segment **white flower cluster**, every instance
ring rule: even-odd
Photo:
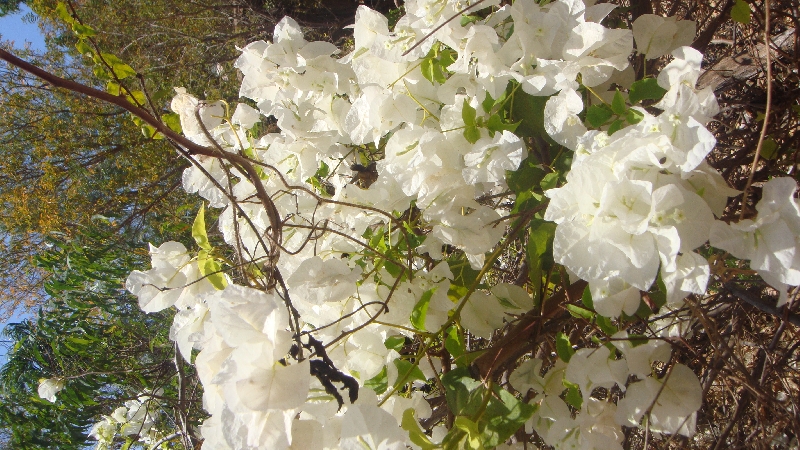
[[[687,46],[673,51],[675,58],[659,75],[657,83],[667,91],[663,99],[654,106],[664,111],[656,118],[641,108],[642,120],[611,135],[600,130],[559,136],[576,151],[566,186],[546,191],[551,200],[544,218],[558,223],[554,246],[555,259],[589,283],[596,311],[607,317],[617,317],[623,312],[632,316],[640,304],[640,290],[649,290],[659,271],[668,289],[668,303],[680,302],[688,293],[704,294],[709,276],[707,260],[691,251],[707,242],[715,214],[721,215],[729,195],[733,194],[719,174],[704,162],[704,157],[714,148],[716,138],[702,125],[717,112],[717,104],[710,90],[694,91],[703,55]],[[557,109],[563,109],[563,92],[547,101]]]
[[[158,402],[149,395],[142,394],[135,399],[126,401],[124,405],[116,408],[110,416],[103,416],[102,420],[94,424],[89,431],[89,436],[98,441],[95,448],[98,450],[102,450],[115,448],[114,440],[116,436],[121,436],[139,441],[151,445],[156,443],[163,438],[163,434],[153,426],[160,408]],[[162,393],[157,391],[156,396]]]
[[[432,413],[420,390],[400,397],[392,387],[410,374],[391,342],[414,337],[417,331],[439,333],[454,322],[479,337],[490,338],[510,314],[532,309],[532,297],[519,286],[504,284],[466,294],[454,288],[454,269],[444,260],[443,246],[461,251],[472,268],[479,269],[506,232],[500,209],[476,200],[506,193],[506,172],[516,170],[529,153],[513,124],[498,122],[495,113],[510,84],[530,95],[551,96],[545,107],[545,130],[559,143],[575,151],[566,185],[546,192],[551,201],[544,217],[558,224],[553,248],[556,261],[589,282],[596,312],[610,318],[638,309],[641,290],[649,289],[660,273],[673,305],[690,293],[705,293],[709,264],[694,250],[709,240],[715,213],[719,216],[733,190],[703,161],[716,142],[704,125],[718,110],[712,92],[694,90],[702,55],[686,46],[688,24],[648,18],[632,31],[607,28],[600,24],[614,6],[573,0],[542,2],[519,0],[485,14],[448,21],[470,3],[463,0],[408,0],[405,15],[390,31],[387,18],[363,6],[357,10],[353,53],[338,59],[333,44],[306,41],[298,25],[287,17],[275,27],[273,42],[251,42],[235,64],[244,75],[240,93],[257,107],[239,104],[228,120],[224,103],[203,103],[181,89],[172,102],[186,136],[196,143],[251,158],[282,222],[282,242],[269,242],[268,231],[277,226],[258,199],[259,191],[240,166],[205,156],[183,173],[184,188],[205,198],[212,207],[224,208],[218,223],[224,239],[246,260],[241,269],[256,277],[277,244],[281,246],[279,268],[286,286],[266,291],[236,284],[225,274],[212,279],[209,247],[196,258],[181,244],[170,242],[151,248],[152,270],[132,273],[126,285],[147,312],[178,308],[171,334],[187,361],[199,349],[194,362],[204,388],[204,407],[211,416],[201,427],[205,447],[217,449],[293,448],[298,449],[359,448],[404,449],[413,445],[404,413],[411,409],[419,420]],[[670,347],[661,339],[634,346],[622,330],[610,346],[578,350],[568,364],[557,365],[542,376],[540,360],[532,359],[516,370],[510,382],[520,393],[533,389],[538,408],[527,426],[556,448],[621,448],[623,426],[639,426],[644,419],[651,432],[692,434],[701,393],[696,375],[679,363],[660,379],[653,376],[652,362],[670,360]],[[633,107],[640,121],[613,133],[587,129],[578,115],[585,108],[580,87],[601,89],[626,70],[635,35],[650,58],[672,51],[675,58],[659,75],[658,84],[668,91],[658,105],[660,116]],[[784,251],[772,258],[758,234],[800,230],[796,204],[785,181],[760,211],[769,217],[716,234],[732,241],[739,230],[754,242],[729,251],[753,259],[765,273],[781,267],[778,281],[797,284],[798,264],[797,239],[779,243]],[[319,374],[327,370],[357,381],[362,390],[344,389],[352,402],[339,402]],[[281,131],[255,139],[248,131],[265,116],[274,118]],[[664,337],[684,336],[685,319],[675,316],[660,325]],[[416,362],[422,378],[437,378],[442,368],[431,358]],[[390,389],[380,401],[363,383],[383,376]],[[592,395],[596,388],[628,390],[618,404]],[[395,221],[405,210],[409,227],[425,227],[414,243]],[[571,411],[564,399],[565,386],[573,386],[580,399]],[[315,351],[314,359],[291,358],[305,347]],[[325,344],[325,354],[310,344],[308,334]],[[353,172],[367,172],[372,178],[362,183]],[[439,426],[430,439],[438,443],[444,435]],[[479,8],[497,7],[498,2],[486,1]]]

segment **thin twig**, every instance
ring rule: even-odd
[[[740,215],[740,220],[744,218],[746,210],[749,188],[751,187],[764,142],[766,138],[769,121],[769,117],[771,112],[772,94],[771,46],[770,33],[770,0],[764,0],[765,15],[764,28],[764,38],[766,53],[766,104],[763,122],[754,158],[751,167],[747,182],[742,195],[742,203]]]

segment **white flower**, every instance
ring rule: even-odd
[[[645,412],[652,406],[647,425],[651,432],[666,433],[672,434],[677,433],[690,437],[694,434],[696,414],[702,403],[702,388],[696,375],[686,366],[682,364],[676,364],[664,380],[657,380],[651,377],[631,384],[626,391],[625,397],[619,402],[616,414],[616,420],[620,425],[631,426],[638,426]]]
[[[56,394],[65,388],[65,379],[58,377],[45,379],[44,378],[39,380],[38,394],[40,398],[44,399],[52,403],[56,402]]]
[[[779,307],[787,301],[787,286],[800,285],[800,206],[794,196],[797,186],[796,182],[790,177],[780,177],[771,180],[764,184],[762,198],[756,206],[758,217],[754,220],[747,219],[729,225],[722,222],[715,222],[712,228],[710,241],[712,246],[725,250],[738,258],[750,260],[750,267],[758,272],[761,277],[780,292]]]
[[[647,59],[654,59],[664,55],[678,47],[690,45],[695,37],[696,22],[688,20],[677,20],[677,17],[666,17],[650,14],[643,14],[633,22],[632,29],[639,53],[647,55]]]

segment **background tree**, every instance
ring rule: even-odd
[[[135,299],[124,290],[123,282],[131,270],[144,264],[148,257],[139,247],[141,236],[126,234],[121,239],[105,226],[79,231],[74,238],[52,236],[45,239],[50,248],[37,257],[38,265],[51,275],[43,286],[51,300],[40,309],[36,318],[7,326],[4,334],[11,342],[7,363],[0,372],[0,427],[10,432],[9,442],[15,448],[83,448],[95,442],[88,435],[90,427],[104,415],[112,415],[117,408],[145,393],[157,398],[159,410],[151,412],[159,418],[155,426],[166,436],[178,431],[185,433],[183,440],[188,446],[191,441],[190,431],[203,417],[200,401],[202,391],[192,369],[178,354],[168,336],[173,313],[144,314]],[[38,390],[42,378],[64,380],[65,385],[54,404],[39,397]]]

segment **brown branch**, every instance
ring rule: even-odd
[[[482,379],[490,379],[494,371],[519,356],[519,352],[530,344],[530,339],[538,328],[538,324],[556,316],[566,302],[570,302],[581,297],[588,283],[582,279],[569,286],[566,290],[552,296],[544,301],[541,310],[536,308],[528,312],[521,317],[512,330],[486,351],[473,362],[473,367],[480,375]]]
[[[248,158],[234,153],[202,146],[173,131],[165,124],[145,109],[130,103],[127,99],[121,96],[115,96],[97,89],[59,77],[19,58],[5,50],[0,49],[0,58],[8,63],[34,75],[54,86],[104,101],[118,106],[138,117],[177,145],[186,149],[190,154],[224,158],[230,162],[239,166],[248,176],[256,189],[258,197],[265,209],[270,222],[271,232],[268,236],[274,247],[280,246],[282,226],[279,213],[266,191],[254,166]],[[273,255],[271,265],[276,264],[279,254],[276,250]]]

